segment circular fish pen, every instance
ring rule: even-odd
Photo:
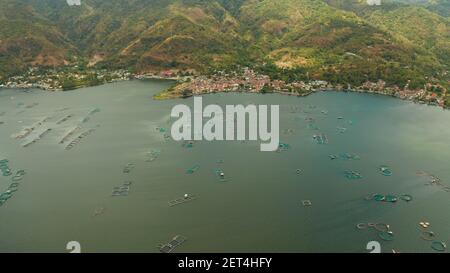
[[[367,195],[364,199],[368,201],[372,201],[371,200],[379,202],[384,202],[395,203],[399,201],[400,200],[407,202],[409,202],[413,200],[413,198],[411,195],[407,194],[402,194],[398,196],[396,195],[390,194],[386,195],[375,193],[377,194],[371,194]]]
[[[444,242],[438,241],[433,241],[431,244],[431,248],[434,250],[441,252],[444,252],[447,248],[446,244]]]
[[[373,196],[373,200],[378,201],[378,202],[385,201],[386,197],[384,195],[380,194],[376,194]]]
[[[413,197],[411,195],[405,194],[401,194],[399,198],[404,201],[409,202],[413,200]]]
[[[222,182],[228,181],[228,178],[226,177],[225,172],[221,169],[216,169],[215,172],[216,177]]]
[[[390,230],[390,226],[388,224],[380,223],[376,223],[374,226],[375,229],[381,232],[388,232]]]
[[[379,233],[379,236],[382,240],[387,241],[392,241],[394,240],[394,236],[393,232],[389,231],[386,231]]]
[[[396,196],[392,195],[386,195],[385,200],[383,201],[388,202],[394,203],[398,201],[398,198]]]
[[[420,236],[423,240],[429,241],[433,241],[435,239],[436,235],[435,236],[434,232],[430,231],[423,231]]]
[[[382,175],[387,176],[392,176],[392,172],[388,166],[383,165],[379,167],[379,169]]]
[[[357,229],[363,230],[361,229],[367,229],[369,227],[368,224],[364,223],[359,223],[356,225]]]

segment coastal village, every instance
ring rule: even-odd
[[[111,82],[135,79],[170,79],[178,82],[175,86],[154,97],[158,99],[167,99],[179,97],[189,97],[195,95],[223,92],[277,93],[288,95],[306,96],[314,92],[331,90],[340,91],[350,91],[379,94],[391,96],[406,100],[435,105],[445,108],[450,108],[450,95],[445,87],[432,80],[420,89],[410,89],[408,84],[402,87],[396,86],[388,86],[382,79],[375,82],[367,81],[360,86],[346,86],[339,84],[335,85],[323,80],[297,81],[288,83],[281,80],[271,79],[268,75],[260,74],[249,68],[244,68],[240,70],[231,72],[217,71],[209,75],[195,75],[195,72],[182,72],[175,70],[170,70],[148,73],[134,74],[126,70],[117,70],[113,71],[103,70],[63,70],[53,69],[42,71],[37,68],[30,68],[27,73],[9,78],[0,84],[0,88],[37,88],[50,91],[70,90],[89,86],[93,86]]]
[[[269,76],[256,73],[253,69],[245,68],[241,74],[234,72],[230,74],[220,71],[215,74],[208,76],[191,77],[180,80],[180,83],[171,90],[166,91],[166,96],[186,97],[210,93],[225,92],[278,93],[289,95],[301,96],[305,96],[318,91],[329,91],[333,90],[342,91],[350,91],[379,94],[391,96],[406,100],[415,101],[435,105],[446,108],[450,108],[449,95],[446,88],[438,84],[432,83],[428,83],[421,89],[409,89],[409,83],[403,87],[393,86],[387,86],[383,79],[376,82],[367,81],[360,86],[353,86],[335,85],[323,80],[313,80],[306,82],[302,81],[286,83],[280,80],[272,80]],[[166,98],[163,94],[160,98]]]
[[[21,75],[11,77],[5,80],[4,83],[0,83],[0,87],[9,88],[37,88],[49,91],[57,91],[70,90],[85,87],[98,85],[110,82],[126,80],[132,79],[132,74],[126,70],[117,70],[113,71],[103,70],[82,70],[75,66],[71,69],[51,69],[42,71],[41,69],[35,67],[29,68],[27,72]]]

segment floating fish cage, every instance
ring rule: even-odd
[[[160,150],[152,150],[146,154],[147,158],[145,161],[147,162],[151,162],[155,160],[160,156],[161,152]]]
[[[439,241],[433,241],[431,244],[431,248],[434,250],[441,252],[443,252],[447,249],[447,245],[443,242]]]
[[[20,185],[18,182],[14,182],[12,183],[11,183],[9,187],[8,188],[8,189],[13,191],[17,191]]]
[[[46,129],[42,131],[42,132],[38,134],[38,137],[41,138],[46,134],[52,130],[51,128],[46,128]]]
[[[316,140],[317,144],[328,144],[329,140],[328,142],[328,137],[324,134],[318,134],[313,136],[313,139]]]
[[[343,153],[339,155],[341,159],[346,160],[360,160],[360,156],[356,154],[348,153]]]
[[[285,129],[283,130],[283,134],[288,135],[293,135],[294,133],[294,129],[290,128]]]
[[[134,169],[135,165],[136,164],[130,163],[129,163],[124,167],[123,172],[124,173],[128,174],[129,173]]]
[[[17,182],[12,182],[14,183],[11,183],[6,191],[0,194],[0,206],[1,206],[5,203],[12,197],[13,197],[14,193],[18,191],[20,184]],[[14,177],[19,177],[20,175],[20,181],[25,173],[25,171],[21,170],[19,171],[18,171]],[[12,180],[14,181],[14,179]]]
[[[337,131],[340,133],[345,133],[347,130],[347,128],[343,127],[337,127]]]
[[[423,231],[420,236],[423,240],[428,241],[432,241],[434,240],[436,236],[434,232],[430,231]]]
[[[404,201],[409,202],[413,200],[413,197],[411,195],[405,194],[401,194],[399,198]]]
[[[183,148],[187,148],[189,149],[194,147],[194,141],[183,141],[182,146]]]
[[[132,181],[126,181],[120,186],[114,187],[112,193],[112,197],[124,197],[128,196],[129,193],[131,189]]]
[[[354,180],[362,179],[362,175],[359,172],[355,171],[348,170],[346,171],[345,172],[345,176],[347,179]]]
[[[85,116],[87,117],[82,118],[80,122],[81,123],[85,123],[89,121],[90,119],[90,117],[89,116]]]
[[[384,231],[380,233],[379,232],[379,236],[382,240],[387,241],[393,241],[394,239],[394,235],[392,231]]]
[[[39,140],[39,138],[35,138],[33,139],[23,143],[22,146],[22,147],[26,148],[26,147],[30,146]]]
[[[31,127],[27,127],[23,129],[23,130],[16,134],[12,136],[13,138],[18,139],[22,139],[26,137],[32,132],[33,132],[35,128]]]
[[[278,147],[277,152],[281,152],[290,150],[291,148],[290,144],[283,143],[279,143]]]
[[[166,131],[167,130],[163,127],[157,127],[156,130],[160,133],[165,133]]]
[[[168,204],[171,207],[179,205],[196,200],[198,198],[194,195],[186,195],[183,197],[179,198],[169,201]]]
[[[81,129],[81,128],[77,126],[73,128],[68,131],[62,138],[59,142],[59,144],[62,144],[68,140],[77,130]]]
[[[315,130],[319,130],[319,128],[314,122],[310,122],[311,123],[308,123],[307,127],[309,128],[307,129]]]
[[[392,172],[388,166],[383,165],[379,167],[379,169],[382,175],[387,176],[391,176],[392,174]]]
[[[65,148],[65,150],[70,150],[75,146],[80,143],[82,139],[86,137],[95,131],[95,129],[89,129],[89,130],[82,133],[77,137],[70,142]]]
[[[43,136],[52,130],[51,128],[46,128],[32,139],[23,143],[22,146],[23,147],[25,148],[35,143],[40,140]]]
[[[105,208],[103,207],[98,207],[100,208],[96,208],[93,213],[94,218],[95,217],[100,215],[104,213],[105,212]]]
[[[66,121],[72,117],[71,113],[70,115],[67,115],[56,122],[57,125],[61,124]]]
[[[380,202],[385,201],[386,198],[385,195],[380,194],[377,194],[373,195],[373,200]]]
[[[90,110],[86,116],[81,120],[81,123],[85,123],[89,121],[90,120],[90,116],[91,116],[96,113],[100,112],[100,109],[99,108],[95,108],[91,110]]]
[[[228,178],[225,174],[225,172],[221,169],[216,169],[215,172],[216,177],[222,182],[224,182],[228,180]]]
[[[413,198],[411,195],[405,194],[399,195],[399,196],[391,194],[386,195],[380,194],[375,194],[367,195],[366,200],[370,201],[371,200],[379,202],[384,202],[395,203],[399,201],[400,200],[407,202],[409,202],[413,200]]]
[[[397,196],[391,195],[387,195],[386,194],[385,199],[384,201],[387,202],[394,203],[398,201],[398,200]]]
[[[200,166],[198,165],[194,165],[193,167],[186,170],[186,174],[193,174],[199,170],[200,168]]]
[[[25,106],[26,108],[30,109],[40,104],[38,103],[34,102],[36,103],[29,104]]]
[[[20,181],[24,178],[22,177],[25,176],[26,172],[24,170],[21,170],[17,171],[15,175],[11,178],[13,182],[16,182]],[[12,183],[14,184],[16,183]]]
[[[169,253],[173,251],[178,247],[187,241],[187,237],[181,236],[182,235],[177,235],[168,243],[160,245],[159,248],[160,252],[165,253]]]
[[[92,115],[101,111],[101,109],[99,108],[96,108],[92,109],[89,113],[89,115]]]
[[[0,171],[1,171],[3,176],[11,176],[12,174],[12,172],[8,165],[8,162],[10,162],[6,159],[2,159],[4,160],[0,160]]]

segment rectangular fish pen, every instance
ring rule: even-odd
[[[159,248],[160,252],[165,253],[169,253],[182,244],[187,240],[187,237],[182,236],[180,235],[176,235],[169,243],[162,245],[160,245]]]
[[[190,196],[187,196],[173,200],[168,202],[169,206],[171,207],[182,204],[195,200],[197,197],[192,195],[188,195]]]

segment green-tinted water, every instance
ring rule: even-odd
[[[440,177],[444,185],[450,186],[450,112],[385,97],[351,93],[320,93],[304,98],[277,95],[219,94],[204,96],[203,104],[280,104],[281,142],[289,144],[291,149],[280,153],[259,152],[259,142],[195,142],[193,148],[186,148],[170,139],[165,141],[163,127],[170,133],[169,115],[172,106],[179,103],[192,105],[193,100],[152,101],[151,96],[170,84],[162,81],[131,81],[68,92],[51,93],[40,91],[0,90],[0,123],[0,157],[7,158],[13,172],[23,168],[27,172],[17,191],[0,209],[0,252],[66,252],[66,242],[79,240],[83,252],[156,252],[158,244],[167,242],[178,233],[189,238],[177,252],[364,252],[368,241],[377,240],[382,243],[382,251],[433,252],[430,242],[420,239],[419,221],[427,221],[439,240],[450,243],[450,194],[438,186],[426,186],[428,178],[416,174],[420,169]],[[25,148],[20,145],[26,140],[16,140],[10,136],[46,117],[50,117],[36,132],[48,127],[54,128],[35,143]],[[101,111],[93,114],[70,139],[91,128],[96,130],[67,152],[59,142],[66,132],[73,128],[96,107]],[[358,230],[355,225],[361,222],[388,223],[396,236],[393,242],[382,242],[375,230]],[[370,193],[393,194],[410,194],[414,199],[410,202],[385,203],[363,200]],[[197,195],[197,200],[169,208],[168,201],[182,197],[186,193]],[[128,197],[111,197],[113,189],[133,180]],[[350,180],[345,177],[345,170],[359,171],[363,178]],[[318,144],[313,135],[324,133],[328,138],[329,144]],[[12,178],[0,176],[0,191],[5,191]],[[357,154],[360,160],[346,160],[339,158],[342,153]],[[389,166],[392,176],[384,176],[378,168],[383,165]],[[222,182],[215,172],[218,168],[226,172],[227,180]],[[136,164],[129,174],[122,173],[127,163]],[[70,114],[74,116],[58,125],[54,123]],[[304,207],[301,200],[311,200],[312,206]],[[194,173],[187,175],[186,170],[198,165]],[[328,157],[332,154],[339,156],[335,161]],[[310,125],[307,118],[313,118],[316,122]]]

